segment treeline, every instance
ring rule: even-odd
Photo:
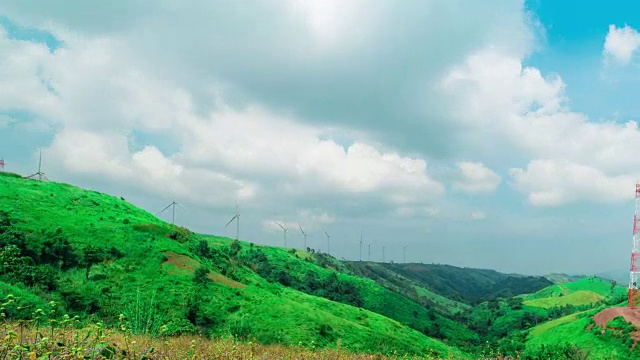
[[[287,263],[284,267],[275,266],[269,262],[268,258],[262,250],[252,247],[242,258],[245,265],[249,266],[259,275],[269,281],[279,283],[283,285],[311,295],[322,297],[331,300],[359,307],[363,306],[364,302],[357,287],[351,281],[344,281],[339,278],[335,272],[331,272],[326,276],[320,276],[316,271],[310,270],[302,272],[294,272]],[[321,254],[312,254],[317,255],[318,259],[321,263],[329,261]]]
[[[57,277],[60,271],[65,271],[72,268],[81,267],[85,269],[85,278],[89,278],[92,266],[105,260],[121,258],[123,254],[114,247],[106,248],[89,244],[80,248],[73,247],[59,228],[52,232],[43,230],[39,233],[26,233],[13,226],[8,212],[0,210],[0,279],[10,283],[16,283],[20,282],[28,286],[41,286],[50,291],[55,290]]]
[[[124,255],[114,247],[107,248],[89,244],[82,247],[73,247],[60,229],[50,232],[43,229],[39,232],[26,233],[13,225],[9,213],[5,211],[0,211],[0,281],[10,284],[21,284],[32,288],[36,292],[50,292],[57,291],[62,297],[72,310],[87,311],[86,306],[76,307],[75,291],[62,285],[60,279],[61,272],[76,268],[84,269],[86,279],[89,279],[91,270],[94,265],[106,260],[119,258]]]

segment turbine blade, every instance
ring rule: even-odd
[[[225,225],[225,229],[231,222],[234,222],[232,221],[238,217],[238,215],[235,215],[235,216],[231,218],[231,220]]]
[[[157,215],[163,212],[173,205],[173,203],[169,205],[162,210],[157,213],[156,215]]]
[[[279,222],[275,221],[277,225],[283,229],[284,231],[285,229],[283,226],[283,224],[282,226]]]

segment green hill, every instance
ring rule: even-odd
[[[394,274],[383,276],[387,279],[397,276],[404,278],[429,291],[454,300],[458,303],[477,304],[489,299],[494,299],[500,297],[510,297],[534,292],[553,284],[543,277],[506,274],[491,270],[484,269],[462,268],[450,265],[430,264],[401,264],[385,263],[376,266],[382,266]],[[368,263],[348,262],[354,271],[365,276],[380,277],[382,273],[376,274],[361,268]],[[449,303],[449,306],[456,307],[455,303]]]
[[[398,294],[376,285],[373,281],[345,274],[334,269],[342,267],[337,260],[317,254],[261,246],[218,237],[195,234],[183,228],[172,226],[121,199],[63,184],[27,180],[1,173],[0,187],[0,265],[0,295],[11,293],[20,297],[20,301],[40,307],[52,300],[60,304],[61,311],[84,318],[97,318],[108,324],[117,324],[121,314],[137,333],[157,333],[162,330],[169,334],[199,333],[214,336],[231,334],[237,337],[250,337],[262,343],[301,344],[309,346],[336,347],[359,352],[388,352],[466,356],[462,352],[423,334],[430,332],[451,342],[477,338],[475,334],[458,324]],[[26,308],[17,317],[33,314]]]
[[[599,307],[594,309],[573,314],[539,325],[531,330],[527,339],[525,352],[532,359],[553,358],[558,358],[557,354],[566,353],[571,354],[564,359],[583,358],[593,360],[624,359],[640,359],[640,349],[631,349],[635,342],[629,333],[636,331],[634,327],[620,319],[615,319],[609,322],[606,329],[596,326],[592,317],[605,307]]]
[[[524,297],[524,304],[533,307],[549,308],[559,306],[572,305],[577,306],[597,303],[606,299],[606,298],[624,295],[626,290],[612,282],[592,277],[586,277],[576,281],[562,284],[552,285],[537,292]]]
[[[401,294],[427,307],[432,308],[447,317],[452,317],[463,312],[470,310],[471,306],[462,302],[453,300],[429,290],[425,285],[410,279],[396,272],[389,268],[385,264],[370,262],[346,262],[353,274],[374,280],[376,283],[390,290]]]

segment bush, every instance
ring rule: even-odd
[[[195,269],[193,281],[198,285],[207,286],[210,281],[211,281],[208,277],[209,270],[204,266],[201,266]]]

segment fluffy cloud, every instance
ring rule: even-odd
[[[488,129],[493,135],[492,140],[513,149],[523,158],[532,158],[526,170],[515,167],[511,172],[514,186],[528,194],[530,202],[534,205],[559,205],[588,198],[604,201],[620,201],[625,199],[625,191],[633,181],[633,173],[628,170],[640,167],[640,158],[634,155],[640,152],[640,132],[635,121],[621,122],[592,122],[584,115],[567,109],[564,96],[564,84],[558,76],[544,78],[537,68],[523,67],[519,58],[491,51],[484,51],[470,56],[463,65],[452,69],[443,79],[440,86],[457,100],[455,114],[466,121],[469,129],[476,130],[481,134]],[[590,184],[579,186],[580,191],[575,191],[579,178]]]
[[[182,166],[173,159],[167,158],[156,147],[148,146],[139,151],[130,152],[127,136],[116,133],[98,133],[87,131],[66,129],[57,134],[52,144],[43,154],[49,159],[47,163],[48,168],[55,168],[54,172],[61,174],[64,170],[74,174],[96,178],[105,178],[129,187],[149,193],[173,196],[183,201],[197,204],[207,207],[213,207],[231,203],[236,199],[245,200],[255,198],[258,192],[259,186],[253,183],[236,179],[211,169],[199,168],[189,168]]]
[[[516,187],[528,193],[529,202],[533,205],[540,206],[556,206],[579,200],[581,201],[612,202],[627,201],[633,197],[634,181],[639,173],[613,176],[605,174],[600,170],[589,166],[573,163],[567,160],[556,159],[554,160],[536,160],[529,163],[526,169],[516,168],[511,169],[510,172],[515,182]]]
[[[624,27],[618,28],[614,25],[609,25],[609,31],[605,39],[603,53],[606,58],[610,58],[620,63],[625,64],[630,62],[634,53],[640,46],[640,33],[632,27],[625,25]]]
[[[116,41],[100,39],[68,38],[65,48],[50,54],[44,44],[25,44],[5,38],[0,38],[11,50],[4,63],[0,90],[16,98],[0,105],[0,110],[16,103],[44,119],[60,126],[63,130],[55,135],[50,151],[61,167],[73,173],[106,176],[123,184],[138,182],[145,191],[165,194],[168,188],[175,195],[211,206],[223,203],[228,204],[232,198],[255,198],[266,202],[259,189],[266,189],[292,197],[337,194],[344,196],[377,196],[394,206],[429,202],[441,195],[445,187],[429,176],[425,159],[408,157],[391,150],[383,150],[360,140],[344,146],[331,139],[330,134],[340,134],[340,129],[305,124],[293,115],[277,114],[257,105],[230,107],[222,96],[214,94],[216,108],[206,114],[199,113],[193,98],[186,90],[169,86],[151,78],[143,69],[130,64],[118,56],[125,49]],[[158,150],[162,143],[132,144],[143,149],[135,152],[130,144],[133,135],[141,133],[167,137],[172,144],[177,144],[170,155],[165,155]],[[28,86],[18,93],[10,88],[11,84]],[[208,182],[214,190],[203,190]],[[169,184],[166,189],[157,186],[162,183]],[[17,61],[26,56],[29,62]]]
[[[489,193],[495,191],[502,179],[499,175],[479,162],[458,162],[456,165],[460,173],[458,180],[453,183],[454,187],[463,191],[470,193]]]

